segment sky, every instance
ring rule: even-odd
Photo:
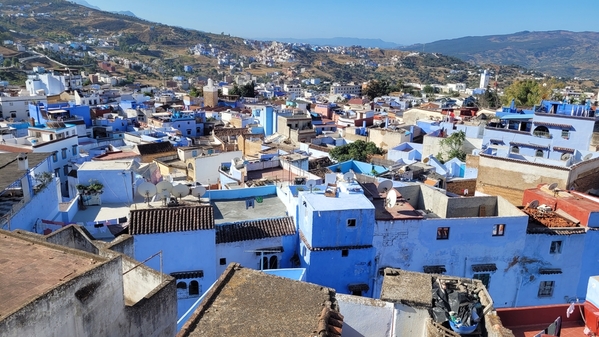
[[[367,0],[303,0],[299,1],[231,0],[220,1],[213,0],[85,0],[90,4],[108,11],[131,11],[138,17],[151,21],[214,33],[223,33],[245,38],[321,38],[344,37],[380,39],[405,45],[470,36],[509,34],[525,30],[532,31],[560,30],[581,31],[592,31],[596,25],[595,10],[598,6],[596,0],[580,0],[573,3],[553,0],[463,0],[459,1],[441,0]]]

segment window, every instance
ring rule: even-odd
[[[348,219],[347,222],[347,226],[350,227],[355,227],[356,225],[356,219]]]
[[[16,118],[16,112],[12,112],[11,110],[11,118]]]
[[[55,177],[59,177],[60,175],[60,169],[58,168],[57,167],[54,171],[54,173]]]
[[[191,296],[195,295],[199,295],[199,282],[194,280],[190,282],[189,287],[189,295]]]
[[[541,281],[539,287],[538,293],[538,297],[550,297],[553,295],[554,285],[555,281]]]
[[[488,291],[490,283],[490,274],[488,273],[475,273],[472,278],[475,279],[479,280],[484,284]]]
[[[493,236],[503,236],[504,234],[505,224],[497,224],[493,226]]]
[[[511,152],[517,154],[519,153],[519,147],[517,146],[512,146],[511,148]]]
[[[67,150],[68,149],[65,148],[61,149],[61,153],[62,159],[66,159],[67,155]]]
[[[307,253],[307,248],[304,246],[302,246],[302,256],[303,256],[305,257]]]
[[[226,265],[226,258],[220,258],[220,265]]]
[[[544,155],[544,151],[542,150],[536,150],[535,155],[537,157],[543,157]]]
[[[269,269],[277,269],[278,267],[278,257],[273,255],[273,256],[270,257],[269,265]]]
[[[439,227],[437,230],[437,240],[445,240],[449,238],[449,232],[450,228],[448,227]]]
[[[189,129],[186,129],[187,135],[191,135],[191,131],[193,130]]]
[[[562,246],[562,241],[552,241],[551,243],[550,250],[550,254],[561,254]]]
[[[76,156],[78,151],[76,150],[78,150],[77,146],[73,146],[72,149],[72,155],[75,156]]]
[[[57,162],[58,159],[57,152],[53,152],[52,157],[53,162]]]
[[[349,253],[349,250],[347,249],[343,249],[342,252],[342,257],[347,257]]]
[[[63,172],[64,176],[67,176],[69,171],[69,169],[68,165],[64,165],[63,168]]]
[[[565,139],[569,139],[570,135],[570,131],[568,130],[562,130],[561,133],[561,137]]]
[[[185,289],[186,291],[187,287],[187,284],[185,282],[181,281],[182,282],[178,282],[176,286],[177,289]]]
[[[262,260],[262,264],[261,268],[262,270],[269,269],[268,266],[268,257],[263,257]]]

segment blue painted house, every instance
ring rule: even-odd
[[[549,159],[566,161],[571,158],[575,150],[584,151],[595,151],[598,142],[593,139],[598,119],[593,109],[588,105],[578,105],[552,101],[543,101],[540,106],[532,110],[526,110],[516,109],[513,104],[509,107],[505,107],[502,112],[498,114],[498,121],[494,121],[488,124],[484,132],[483,145],[492,146],[508,146],[510,155],[537,157]]]
[[[299,253],[302,268],[306,268],[306,281],[334,288],[339,293],[367,296],[372,296],[372,282],[374,271],[374,260],[375,250],[372,244],[374,225],[374,206],[364,195],[359,185],[357,189],[349,188],[341,182],[340,186],[335,185],[321,186],[311,191],[300,192],[298,197]]]

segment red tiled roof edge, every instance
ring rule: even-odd
[[[342,333],[343,319],[344,317],[336,310],[332,308],[333,302],[327,301],[324,305],[318,320],[316,332],[319,337],[340,337]]]
[[[205,299],[201,302],[187,322],[183,326],[176,337],[188,337],[192,331],[193,332],[206,311],[212,304],[234,274],[237,269],[238,271],[241,267],[239,263],[231,263],[216,281],[206,295]]]

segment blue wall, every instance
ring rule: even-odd
[[[138,235],[134,235],[135,259],[139,261],[143,261],[159,251],[163,251],[163,272],[167,274],[175,272],[203,270],[204,274],[203,278],[196,280],[201,284],[200,295],[207,290],[217,277],[216,270],[215,242],[215,230],[199,230],[193,231],[152,234]],[[160,259],[158,256],[144,264],[156,270],[160,270]]]

